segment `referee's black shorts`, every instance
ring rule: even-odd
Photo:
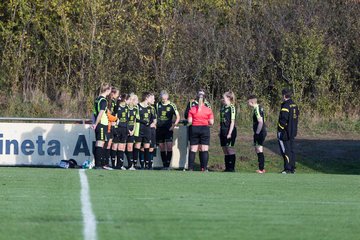
[[[210,145],[210,127],[208,126],[191,126],[189,133],[190,146],[191,145]]]
[[[237,130],[238,129],[234,128],[231,135],[231,138],[228,139],[227,137],[229,130],[229,128],[221,128],[220,131],[220,135],[219,133],[221,147],[234,147],[237,135]]]

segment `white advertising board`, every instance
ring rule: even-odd
[[[93,160],[93,146],[95,139],[94,133],[89,124],[71,124],[49,123],[8,123],[0,122],[0,166],[56,166],[62,160],[75,159],[80,166],[86,160]],[[187,144],[188,142],[187,127],[181,126],[174,130],[174,136],[173,159],[171,165],[172,168],[185,168],[188,151]],[[154,157],[154,167],[162,167],[161,159]],[[157,155],[160,156],[158,148]]]

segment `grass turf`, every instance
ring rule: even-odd
[[[360,232],[360,177],[353,175],[307,174],[286,175],[274,174],[259,175],[246,173],[213,173],[166,171],[112,171],[90,170],[86,172],[89,180],[91,200],[97,220],[99,239],[282,239],[358,239]],[[0,168],[0,227],[0,239],[82,239],[82,218],[81,214],[79,174],[76,170],[14,168]]]

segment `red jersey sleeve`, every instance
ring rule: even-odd
[[[210,112],[209,110],[209,120],[214,119],[214,115],[212,110],[209,108]]]
[[[194,108],[193,107],[189,110],[188,115],[188,119],[191,119],[189,118],[193,119]]]

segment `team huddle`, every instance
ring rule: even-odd
[[[95,131],[96,142],[94,152],[95,168],[108,170],[117,169],[125,170],[148,169],[153,169],[153,159],[159,147],[163,169],[169,169],[171,164],[173,143],[173,131],[180,121],[180,116],[175,104],[169,100],[169,94],[165,91],[160,92],[160,101],[156,103],[154,94],[147,92],[143,93],[140,100],[136,94],[120,94],[119,90],[104,83],[100,88],[100,94],[95,100],[93,110],[93,123],[92,127]],[[189,142],[188,165],[187,170],[193,171],[197,151],[199,153],[200,167],[201,171],[208,171],[210,136],[210,126],[214,124],[214,115],[210,104],[206,99],[205,91],[199,90],[195,99],[189,100],[184,115],[188,129]],[[284,101],[281,108],[278,125],[278,138],[280,149],[284,159],[284,169],[281,173],[295,173],[295,155],[293,149],[294,142],[297,132],[297,125],[299,113],[297,106],[291,99],[291,92],[284,88],[283,93]],[[220,111],[220,129],[219,133],[220,143],[224,154],[225,172],[235,172],[236,155],[234,147],[237,135],[236,121],[237,115],[235,104],[235,95],[231,90],[222,95],[222,105]],[[267,134],[264,109],[258,104],[256,95],[250,95],[248,99],[248,104],[253,110],[252,116],[253,120],[254,142],[255,149],[258,159],[258,168],[256,172],[261,174],[265,173],[265,159],[263,151],[263,146]],[[123,164],[126,156],[127,165]]]

